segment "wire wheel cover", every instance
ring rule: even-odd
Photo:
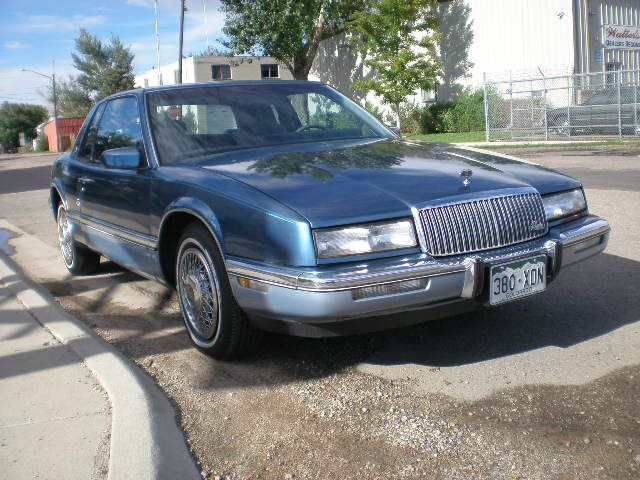
[[[60,249],[66,265],[71,266],[73,262],[73,237],[70,223],[68,220],[66,212],[64,209],[60,209],[58,216],[58,234]]]
[[[183,251],[179,262],[178,283],[178,293],[183,312],[193,332],[203,340],[207,340],[213,337],[217,331],[219,314],[218,307],[218,286],[208,261],[206,257],[200,249],[193,247],[189,247]]]

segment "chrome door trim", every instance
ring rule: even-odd
[[[111,224],[106,224],[88,216],[80,213],[81,214],[68,214],[71,220],[83,226],[99,232],[106,235],[115,237],[133,244],[145,247],[153,250],[157,250],[158,238],[151,235],[145,234]]]

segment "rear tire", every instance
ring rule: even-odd
[[[71,274],[76,275],[85,275],[94,272],[98,267],[100,263],[100,255],[79,243],[73,237],[73,233],[72,226],[68,218],[67,213],[62,203],[58,208],[57,213],[58,236],[60,249],[65,265]]]
[[[253,350],[260,340],[262,333],[253,326],[234,298],[222,256],[209,231],[201,223],[193,222],[186,227],[180,238],[176,263],[176,287],[180,306],[184,322],[193,344],[203,352],[215,358],[224,359],[234,357]]]

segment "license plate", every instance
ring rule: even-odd
[[[542,292],[546,289],[546,255],[538,256],[503,264],[492,266],[490,270],[490,305],[496,305],[515,300],[531,295]]]

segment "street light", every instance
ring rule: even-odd
[[[58,120],[57,95],[56,82],[54,72],[51,76],[29,69],[22,68],[21,71],[33,73],[49,79],[52,81],[52,88],[54,108],[54,123],[56,136],[57,148],[58,152],[61,148],[61,140],[59,131]]]

